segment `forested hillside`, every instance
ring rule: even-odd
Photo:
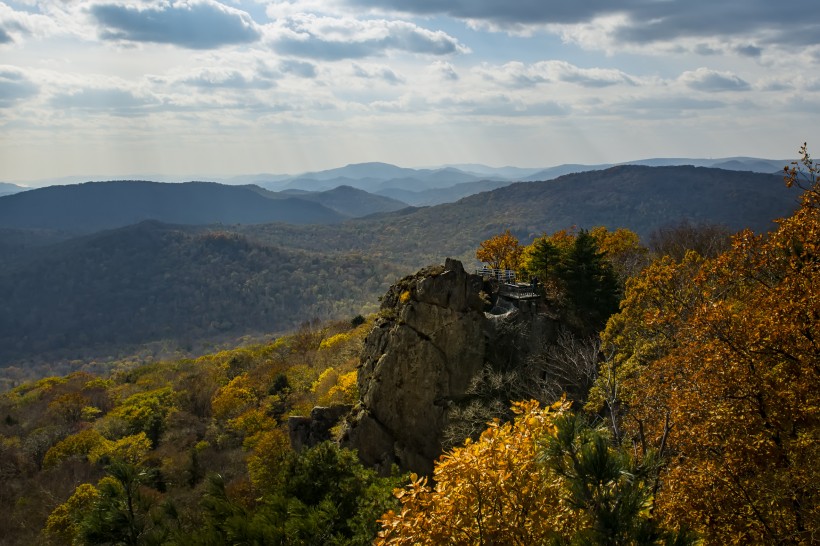
[[[200,341],[285,331],[313,318],[352,315],[366,311],[397,273],[385,264],[362,256],[327,256],[258,244],[234,233],[171,226],[150,222],[72,240],[56,248],[43,249],[18,267],[0,273],[0,361],[45,364],[55,361],[116,356],[143,343],[170,340],[172,348]]]
[[[783,186],[781,177],[704,168],[625,166],[565,176],[551,181],[515,184],[443,205],[386,212],[330,225],[315,223],[354,214],[400,207],[397,203],[347,187],[297,198],[250,187],[233,187],[210,184],[93,183],[67,188],[48,188],[0,198],[0,225],[21,223],[33,229],[0,229],[0,293],[4,305],[0,306],[0,366],[16,365],[15,377],[39,374],[33,364],[69,365],[72,360],[112,361],[145,343],[157,343],[174,353],[214,341],[282,331],[314,318],[338,318],[375,308],[379,295],[401,274],[454,256],[471,269],[477,244],[507,228],[525,244],[546,232],[572,228],[627,227],[646,239],[655,229],[687,219],[693,224],[721,224],[732,230],[747,226],[762,232],[774,226],[771,220],[792,212],[797,194]],[[152,222],[74,238],[68,230],[126,224],[147,215],[184,223],[213,222],[212,212],[230,225],[170,226]],[[255,212],[269,214],[271,205],[293,221],[249,225]],[[304,206],[322,208],[321,220],[305,212]],[[40,204],[31,211],[27,199]]]
[[[53,186],[0,197],[0,227],[62,230],[84,234],[106,229],[121,227],[147,220],[190,225],[223,223],[229,224],[274,222],[279,221],[297,224],[337,222],[347,217],[318,203],[292,197],[273,199],[249,188],[200,182],[173,184],[138,181],[113,181],[64,186]]]
[[[790,214],[797,207],[797,193],[784,187],[781,176],[691,167],[663,167],[621,166],[605,170],[566,175],[554,180],[514,184],[438,206],[404,210],[330,227],[274,225],[249,226],[241,231],[258,239],[318,251],[326,249],[364,252],[416,267],[439,261],[444,255],[471,261],[473,250],[480,242],[505,229],[510,229],[519,239],[527,241],[539,235],[573,227],[588,229],[597,226],[628,228],[646,239],[653,230],[687,219],[693,223],[723,224],[734,231],[748,227],[761,233],[773,229],[773,219]]]
[[[269,343],[205,356],[117,368],[102,377],[82,372],[30,382],[0,396],[0,535],[8,544],[372,544],[394,545],[483,544],[648,544],[652,545],[813,544],[820,529],[820,413],[820,305],[816,288],[820,282],[820,172],[806,155],[803,172],[791,171],[788,183],[804,187],[800,207],[768,234],[741,231],[727,244],[691,245],[711,251],[663,254],[647,250],[629,230],[556,231],[522,246],[509,231],[482,242],[475,255],[487,264],[511,267],[538,277],[548,314],[571,327],[535,366],[481,371],[468,395],[475,415],[497,417],[436,460],[433,478],[395,473],[383,478],[362,466],[353,453],[327,441],[297,452],[291,449],[287,431],[288,416],[307,414],[314,405],[358,402],[357,369],[366,333],[385,324],[386,317],[309,325]],[[570,392],[574,405],[553,389],[529,389],[539,394],[531,401],[518,401],[517,394],[545,381],[563,385],[568,380],[581,387]],[[405,284],[395,284],[380,314],[411,299]],[[204,233],[207,244],[241,244],[231,236]],[[690,226],[664,236],[694,242]],[[590,292],[622,299],[617,310],[610,300],[587,297]],[[718,230],[702,229],[701,242],[715,241]],[[582,337],[604,323],[602,336]],[[496,405],[504,394],[509,411]],[[344,435],[344,423],[330,433]]]
[[[396,503],[391,490],[399,484],[398,478],[381,478],[361,465],[353,454],[328,444],[299,454],[290,451],[286,423],[288,415],[306,415],[315,404],[348,403],[355,399],[355,367],[362,338],[371,325],[358,321],[308,325],[271,343],[213,354],[202,358],[170,361],[134,368],[124,367],[103,378],[82,372],[39,380],[0,395],[0,542],[10,545],[65,544],[367,544],[376,533],[378,516]]]

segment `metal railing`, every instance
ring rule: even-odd
[[[534,298],[539,296],[538,285],[531,283],[516,283],[516,273],[512,270],[483,267],[476,269],[476,274],[486,278],[493,279],[499,282],[499,294],[503,296],[518,299]]]
[[[510,297],[516,299],[521,299],[534,298],[539,296],[535,285],[531,284],[517,283],[516,284],[504,283],[499,286],[499,294],[506,297]]]
[[[476,269],[476,274],[481,275],[482,277],[495,279],[500,282],[509,283],[514,283],[516,278],[514,271],[506,269],[496,269],[485,267]]]

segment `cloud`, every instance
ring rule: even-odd
[[[14,41],[12,37],[4,28],[0,27],[0,44],[12,43]]]
[[[444,79],[450,81],[457,81],[461,78],[451,63],[444,61],[437,60],[433,62],[431,66],[433,71],[437,73]]]
[[[499,82],[509,87],[518,88],[534,87],[538,84],[564,82],[590,88],[601,88],[621,84],[636,85],[635,80],[621,70],[597,68],[581,68],[564,61],[551,61],[543,61],[528,65],[520,62],[511,62],[501,66],[484,66],[478,70],[487,79]]]
[[[52,107],[60,109],[71,109],[108,111],[113,114],[127,116],[136,114],[148,107],[158,105],[159,101],[152,97],[144,97],[128,90],[117,88],[87,88],[75,92],[58,94],[52,97],[50,103]]]
[[[20,71],[11,67],[4,67],[0,66],[0,108],[5,108],[10,107],[18,102],[36,95],[39,91],[38,86],[32,82]]]
[[[736,46],[734,49],[737,53],[743,56],[753,58],[757,58],[761,56],[763,50],[759,47],[752,45],[747,45],[745,46]]]
[[[211,49],[227,45],[251,43],[260,39],[262,32],[247,13],[211,0],[194,0],[186,2],[176,1],[145,5],[141,4],[94,4],[89,12],[101,27],[100,35],[103,39],[170,44],[191,49]]]
[[[768,0],[692,0],[688,1],[606,0],[588,0],[581,2],[570,2],[563,0],[509,0],[502,2],[494,0],[346,0],[349,5],[379,11],[390,10],[423,16],[446,15],[501,30],[521,31],[521,29],[552,26],[585,25],[606,19],[616,18],[620,21],[612,36],[616,43],[651,44],[657,42],[671,42],[681,38],[762,36],[768,44],[811,46],[816,43],[820,30],[820,11],[814,9],[814,0],[783,0],[779,2]]]
[[[682,83],[695,90],[711,92],[728,91],[746,91],[750,89],[750,84],[734,74],[730,72],[721,72],[705,68],[698,68],[697,70],[684,72],[679,79]]]
[[[630,119],[663,120],[692,117],[697,116],[700,112],[720,110],[730,106],[726,102],[714,99],[701,99],[683,95],[673,95],[669,96],[648,96],[636,98],[627,98],[606,106],[606,113],[614,111],[620,112],[624,116]]]
[[[466,52],[467,48],[459,43],[457,39],[442,31],[432,31],[405,21],[371,20],[358,20],[350,18],[333,18],[302,14],[301,16],[290,18],[280,22],[273,34],[272,46],[280,53],[295,56],[330,61],[380,56],[391,50],[419,54],[440,56]]]
[[[474,116],[500,117],[509,118],[536,117],[558,117],[565,116],[570,112],[567,108],[553,101],[527,103],[512,99],[506,96],[495,96],[490,99],[473,102],[469,101],[459,101],[457,105],[462,114]]]
[[[197,87],[213,89],[221,88],[238,89],[269,89],[275,86],[275,82],[270,79],[253,76],[247,76],[237,70],[222,70],[204,69],[196,73],[181,80],[181,83]]]
[[[356,77],[368,79],[380,79],[391,85],[397,85],[405,82],[404,78],[396,74],[394,71],[387,67],[382,66],[365,68],[359,65],[353,65],[353,72]]]
[[[280,62],[279,69],[283,74],[292,74],[304,78],[311,79],[317,77],[317,71],[316,67],[313,63],[291,59],[287,59]]]
[[[568,2],[557,0],[509,0],[503,3],[492,0],[348,0],[351,5],[382,9],[390,9],[401,12],[422,15],[447,15],[457,18],[491,21],[500,25],[536,23],[579,22],[587,19],[599,11],[614,11],[611,6],[615,3],[604,0],[591,0],[587,2]]]

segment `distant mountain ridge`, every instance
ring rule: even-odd
[[[216,184],[154,184],[149,195],[162,195],[159,209],[146,207],[145,197],[128,199],[122,183],[88,184],[32,190],[0,199],[0,366],[35,358],[43,351],[75,359],[108,345],[166,340],[176,344],[217,334],[237,337],[262,330],[274,332],[316,317],[347,318],[364,309],[374,309],[378,296],[398,275],[451,257],[462,260],[469,270],[475,263],[475,251],[480,242],[509,228],[525,245],[544,232],[600,226],[632,228],[645,240],[654,229],[684,220],[723,224],[732,229],[750,228],[759,232],[772,228],[774,218],[787,216],[796,208],[797,188],[786,189],[782,176],[692,166],[656,167],[626,165],[566,175],[547,181],[512,183],[437,206],[407,207],[352,219],[328,207],[344,208],[373,196],[351,187],[313,193],[297,190],[275,193],[256,186],[235,187]],[[224,216],[220,226],[188,197],[192,188],[208,207],[230,204],[221,213],[257,206],[284,206],[291,214],[298,206],[321,212],[335,223],[304,223],[304,213],[294,222],[255,223]],[[77,228],[82,212],[99,225],[129,221],[136,217],[125,205],[155,213],[152,221],[73,238],[57,225]],[[208,225],[169,226],[157,217],[173,202],[182,207],[185,214],[173,216],[179,225],[207,218]],[[90,209],[82,198],[100,196],[100,188],[118,188]],[[37,230],[5,225],[10,219]],[[130,320],[135,322],[133,334],[127,331]]]
[[[6,195],[10,195],[16,193],[27,190],[28,188],[14,184],[2,182],[0,182],[0,196]]]
[[[331,227],[270,225],[252,226],[242,231],[259,238],[313,251],[329,248],[366,253],[380,253],[388,259],[406,264],[408,268],[418,268],[449,256],[472,263],[476,246],[482,241],[508,228],[527,244],[534,236],[562,229],[604,226],[612,229],[625,227],[637,232],[644,239],[655,229],[686,219],[694,223],[718,223],[737,230],[747,227],[759,232],[771,230],[775,218],[790,215],[796,206],[797,191],[786,188],[781,175],[733,171],[702,167],[654,167],[623,165],[601,170],[570,174],[540,182],[519,182],[436,206],[404,210],[349,222]]]
[[[15,229],[48,229],[87,233],[126,226],[147,220],[176,224],[198,225],[209,224],[248,224],[282,222],[294,224],[337,223],[354,216],[397,210],[407,205],[381,196],[374,196],[354,189],[334,191],[325,194],[294,196],[275,194],[256,187],[223,185],[209,182],[163,183],[140,181],[111,181],[42,188],[0,197],[0,227]]]

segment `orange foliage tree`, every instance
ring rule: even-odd
[[[485,263],[490,267],[496,269],[518,270],[522,249],[517,238],[510,233],[509,228],[502,233],[482,242],[476,252],[476,258],[480,261]]]
[[[602,369],[601,378],[620,375],[621,397],[629,407],[623,424],[626,436],[642,447],[654,446],[663,450],[669,462],[662,478],[656,505],[660,516],[691,525],[711,544],[811,544],[820,534],[820,342],[820,189],[817,168],[803,148],[803,168],[793,167],[787,172],[791,183],[802,181],[805,190],[798,210],[767,237],[745,231],[735,237],[730,250],[709,261],[690,254],[682,264],[669,259],[647,269],[640,278],[631,283],[622,305],[623,313],[611,319],[604,337],[614,347],[614,355]]]

